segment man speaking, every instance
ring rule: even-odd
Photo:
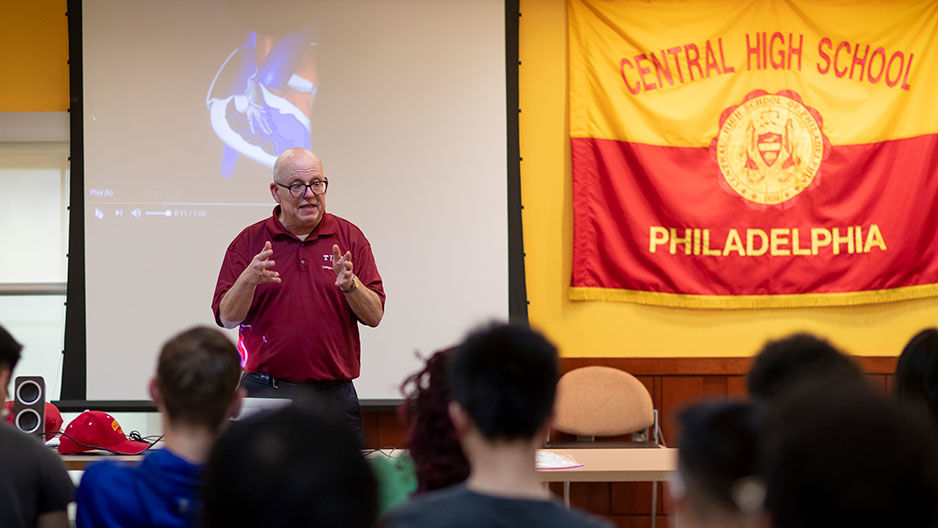
[[[385,294],[369,243],[361,231],[351,222],[325,212],[325,197],[328,187],[321,161],[309,150],[297,148],[284,152],[275,162],[270,190],[277,205],[270,217],[245,228],[228,247],[219,275],[213,300],[215,321],[228,329],[240,325],[238,346],[244,371],[241,382],[250,397],[293,397],[305,389],[313,389],[346,418],[363,444],[360,408],[352,380],[360,374],[360,344],[358,322],[374,327],[381,321],[384,311]]]

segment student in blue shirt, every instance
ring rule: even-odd
[[[196,327],[173,337],[162,348],[158,362],[156,376],[149,384],[150,395],[161,413],[164,449],[151,450],[138,465],[133,466],[107,461],[92,465],[84,473],[77,494],[77,524],[78,528],[107,527],[180,527],[192,525],[198,514],[201,472],[210,450],[230,417],[237,414],[244,395],[238,387],[240,372],[239,356],[233,344],[220,331],[205,327]]]

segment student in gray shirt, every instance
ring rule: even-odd
[[[60,458],[43,444],[0,420],[0,527],[9,528],[65,528],[69,526],[66,511],[67,506],[74,498],[75,490]],[[20,357],[22,346],[0,325],[0,402],[6,401],[8,388],[13,370]]]
[[[450,394],[449,414],[471,468],[466,484],[422,495],[394,510],[383,521],[388,528],[432,527],[607,527],[611,524],[583,513],[565,509],[536,477],[535,452],[546,436],[554,400],[558,370],[557,349],[541,335],[524,326],[493,324],[472,332],[452,354],[448,367]]]

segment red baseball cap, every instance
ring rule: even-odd
[[[138,454],[145,450],[150,444],[146,442],[131,441],[127,439],[117,421],[110,415],[101,411],[85,411],[70,422],[61,438],[58,450],[60,454],[70,454],[83,452],[96,449],[103,449],[129,455]]]
[[[47,433],[46,439],[55,438],[52,434],[61,431],[63,423],[63,419],[57,407],[48,402],[45,402],[45,425],[44,432]],[[5,408],[8,413],[5,419],[6,423],[14,424],[14,416],[13,412],[14,402],[8,400],[5,404]]]

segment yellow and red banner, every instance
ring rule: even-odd
[[[568,0],[571,158],[573,171],[574,231],[571,298],[625,301],[673,306],[729,308],[843,305],[901,300],[938,294],[938,78],[938,1],[891,1],[669,0]]]

